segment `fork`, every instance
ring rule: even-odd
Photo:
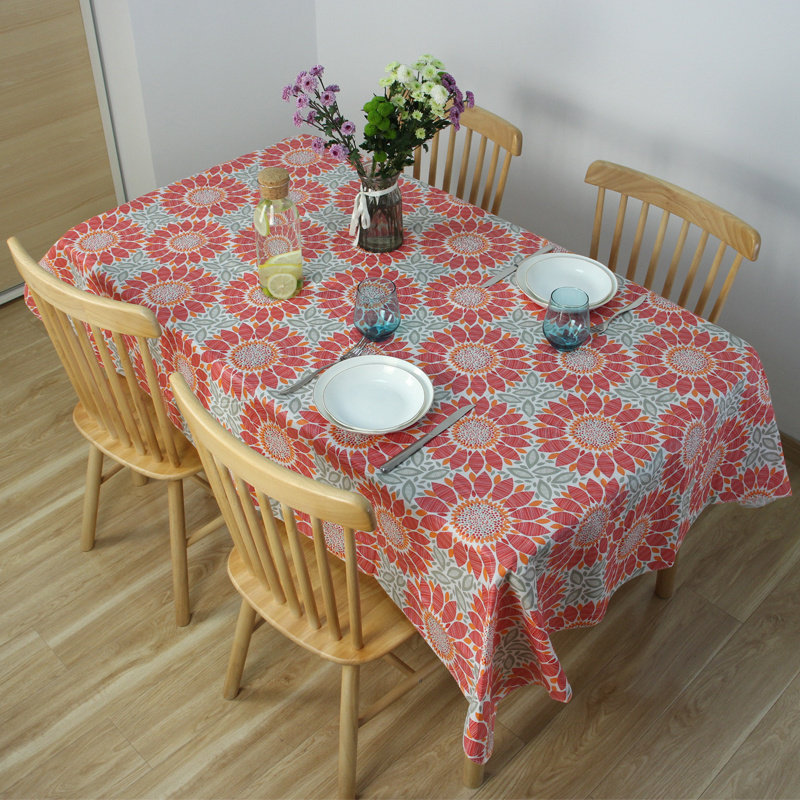
[[[326,363],[306,374],[293,384],[292,384],[274,393],[281,396],[290,394],[301,388],[309,383],[330,367],[344,360],[361,355],[365,350],[370,342],[367,338],[362,336],[360,340],[349,349],[344,352],[336,359]]]
[[[620,315],[637,307],[643,303],[647,299],[647,295],[645,293],[614,313],[600,323],[595,325],[590,328],[592,335],[605,332],[610,322]]]

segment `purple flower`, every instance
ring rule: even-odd
[[[298,82],[304,91],[313,91],[316,85],[316,79],[312,76],[306,73]]]
[[[313,108],[308,111],[307,121],[308,124],[314,124],[317,116],[317,111]]]
[[[302,109],[308,107],[309,103],[309,100],[307,96],[301,93],[296,99],[296,105],[298,109]]]
[[[453,76],[449,73],[443,72],[440,76],[442,85],[450,92],[454,88],[456,87],[456,82]]]
[[[342,135],[349,136],[355,133],[356,128],[355,124],[348,120],[343,123],[341,127]]]
[[[456,131],[460,130],[460,123],[459,121],[460,117],[460,113],[456,107],[452,107],[449,114],[450,120],[453,126]]]
[[[320,65],[316,65],[309,70],[309,74],[315,77],[321,76],[324,70],[324,67]]]
[[[298,74],[295,83],[298,84],[298,85],[302,83],[303,78],[307,75],[307,71],[303,71]]]
[[[454,98],[456,103],[461,104],[463,100],[463,95],[460,89],[456,86],[454,86],[452,92]]]
[[[349,149],[345,146],[341,144],[337,143],[330,147],[330,153],[333,158],[338,161],[342,161],[346,160],[349,153]]]
[[[336,103],[336,98],[334,93],[328,89],[327,89],[321,93],[320,97],[320,101],[323,106],[328,107]]]
[[[304,121],[302,116],[299,111],[295,111],[293,117],[293,122],[296,127],[301,127]]]
[[[282,100],[289,102],[290,97],[294,95],[294,86],[295,85],[291,84],[284,87],[282,93]]]
[[[475,104],[475,100],[474,95],[471,91],[467,91],[465,96],[467,108],[473,108]]]
[[[325,142],[322,138],[318,137],[314,137],[311,145],[314,152],[319,155],[323,154],[325,151]]]
[[[336,93],[340,91],[340,87],[337,85],[333,84],[326,87],[326,91],[334,93]]]

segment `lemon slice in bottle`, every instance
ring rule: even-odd
[[[257,233],[264,237],[268,236],[269,232],[269,219],[267,213],[267,203],[263,201],[257,205],[254,212],[254,227]]]
[[[273,298],[281,300],[291,298],[297,290],[298,286],[298,279],[286,272],[283,272],[272,275],[267,282],[266,289]]]

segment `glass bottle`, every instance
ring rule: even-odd
[[[303,262],[299,212],[296,205],[289,197],[289,173],[284,169],[275,167],[262,170],[257,174],[261,199],[254,211],[254,224],[256,259],[260,287],[266,296],[281,300],[291,298],[301,291],[303,284]]]

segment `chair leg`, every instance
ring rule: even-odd
[[[131,470],[131,477],[132,485],[137,486],[143,486],[147,484],[149,480],[147,476],[140,473],[134,470]]]
[[[177,626],[186,626],[190,620],[189,603],[188,570],[183,485],[181,480],[167,481],[169,506],[169,523],[174,596]]]
[[[88,461],[86,485],[84,498],[82,528],[80,545],[82,551],[90,551],[94,545],[99,502],[99,496],[102,479],[103,459],[103,453],[96,447],[90,444]]]
[[[660,598],[665,599],[671,598],[674,592],[677,573],[677,556],[674,564],[669,568],[657,571],[655,594]]]
[[[239,691],[244,667],[254,626],[256,618],[256,612],[243,597],[237,622],[234,640],[228,664],[223,692],[224,699],[232,700],[236,697]]]
[[[477,789],[483,784],[485,769],[485,764],[479,764],[469,759],[465,754],[462,778],[465,787],[472,789]]]
[[[358,729],[360,666],[356,665],[342,665],[341,705],[340,710],[339,754],[339,797],[343,800],[353,800],[355,796]]]

